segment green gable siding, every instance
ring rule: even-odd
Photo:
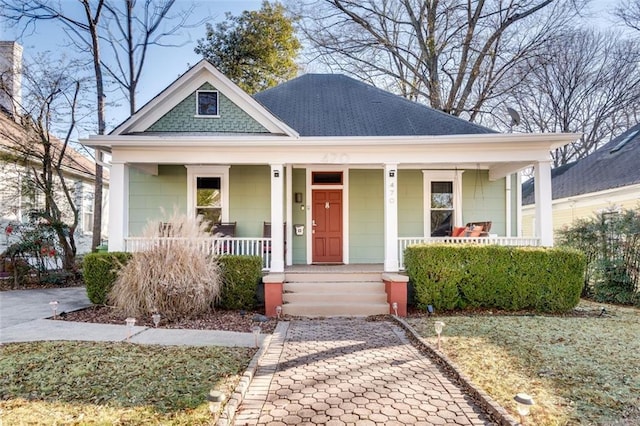
[[[492,221],[491,234],[505,235],[506,231],[506,222],[505,179],[499,179],[495,181],[488,181],[488,170],[466,170],[463,174],[463,190],[462,194],[463,210],[463,222],[467,223],[475,221]]]
[[[300,224],[305,224],[306,220],[306,206],[309,202],[305,199],[306,195],[306,169],[293,169],[292,176],[292,189],[294,193],[290,195],[295,201],[294,194],[297,193],[303,193],[303,203],[293,203],[293,225]],[[295,229],[293,229],[293,241],[287,243],[287,249],[292,250],[293,262],[295,264],[306,264],[307,260],[306,241],[306,234],[311,231],[305,225],[305,231],[303,236],[295,236]],[[301,209],[301,205],[305,207],[305,210]]]
[[[160,220],[163,216],[162,209],[168,215],[172,214],[176,206],[180,212],[186,213],[187,199],[187,169],[181,165],[159,165],[157,176],[147,174],[139,171],[132,167],[129,172],[129,236],[141,236],[148,220]]]
[[[400,170],[398,173],[398,237],[420,237],[424,235],[424,204],[423,199],[424,195],[423,180],[424,182],[422,170]]]
[[[229,221],[237,221],[236,237],[261,237],[263,233],[263,222],[269,222],[271,217],[271,206],[270,196],[271,192],[270,171],[270,166],[250,166],[234,165],[230,167],[229,186]]]
[[[219,113],[220,117],[196,117],[196,93],[194,92],[182,101],[147,129],[146,132],[213,132],[236,133],[269,133],[266,129],[230,100],[221,93],[219,93]],[[215,88],[206,82],[198,90],[215,90]]]
[[[383,170],[364,170],[352,169],[349,173],[349,263],[381,263],[384,259],[384,216],[383,183]]]

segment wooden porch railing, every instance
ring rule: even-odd
[[[263,269],[269,270],[271,266],[271,238],[203,238],[163,237],[154,238],[136,237],[129,237],[125,239],[125,251],[132,252],[147,250],[152,247],[165,247],[180,243],[186,243],[194,245],[200,250],[208,255],[214,255],[218,256],[229,255],[247,255],[262,257]]]
[[[404,251],[409,245],[420,244],[432,244],[436,243],[455,244],[475,244],[490,245],[513,246],[540,246],[540,238],[505,237],[402,237],[398,239],[398,248],[399,266],[401,270],[404,270]]]

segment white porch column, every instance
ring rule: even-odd
[[[272,254],[270,272],[284,272],[284,231],[283,227],[284,215],[284,200],[283,195],[284,183],[284,170],[282,164],[271,164],[271,256]]]
[[[293,190],[293,168],[291,164],[286,165],[286,213],[286,227],[285,231],[286,235],[285,239],[289,246],[285,243],[286,250],[285,255],[285,262],[287,266],[291,266],[293,263],[292,248],[293,244],[293,202],[292,198]]]
[[[540,238],[542,246],[553,246],[552,199],[551,170],[550,161],[540,161],[534,166],[535,170],[535,220],[536,218],[535,231],[536,237]]]
[[[384,255],[384,272],[395,272],[399,271],[398,256],[398,200],[397,177],[398,172],[397,168],[397,164],[384,164],[384,242],[385,246]]]
[[[112,162],[110,170],[109,199],[109,224],[108,247],[109,251],[125,251],[125,243],[124,239],[128,234],[129,202],[129,167],[124,163],[120,163]]]

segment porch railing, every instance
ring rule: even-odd
[[[218,256],[229,255],[245,255],[258,256],[262,258],[263,269],[269,270],[271,266],[271,238],[200,238],[166,237],[149,238],[141,237],[129,237],[125,239],[125,251],[130,252],[135,252],[147,250],[153,247],[170,247],[173,245],[187,243],[195,246],[200,250],[208,255],[214,255]]]
[[[404,262],[404,251],[408,246],[416,244],[432,244],[436,243],[455,244],[475,244],[490,245],[513,246],[540,246],[540,238],[506,237],[402,237],[398,239],[398,248],[399,266],[402,271],[405,267]]]

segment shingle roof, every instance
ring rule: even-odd
[[[552,170],[552,199],[558,199],[636,184],[640,184],[640,123],[621,134],[585,158],[559,168]],[[522,187],[523,205],[534,204],[534,182],[531,180],[524,183]]]
[[[411,101],[343,75],[333,74],[306,74],[255,95],[254,98],[302,136],[408,136],[495,133],[492,130]]]

